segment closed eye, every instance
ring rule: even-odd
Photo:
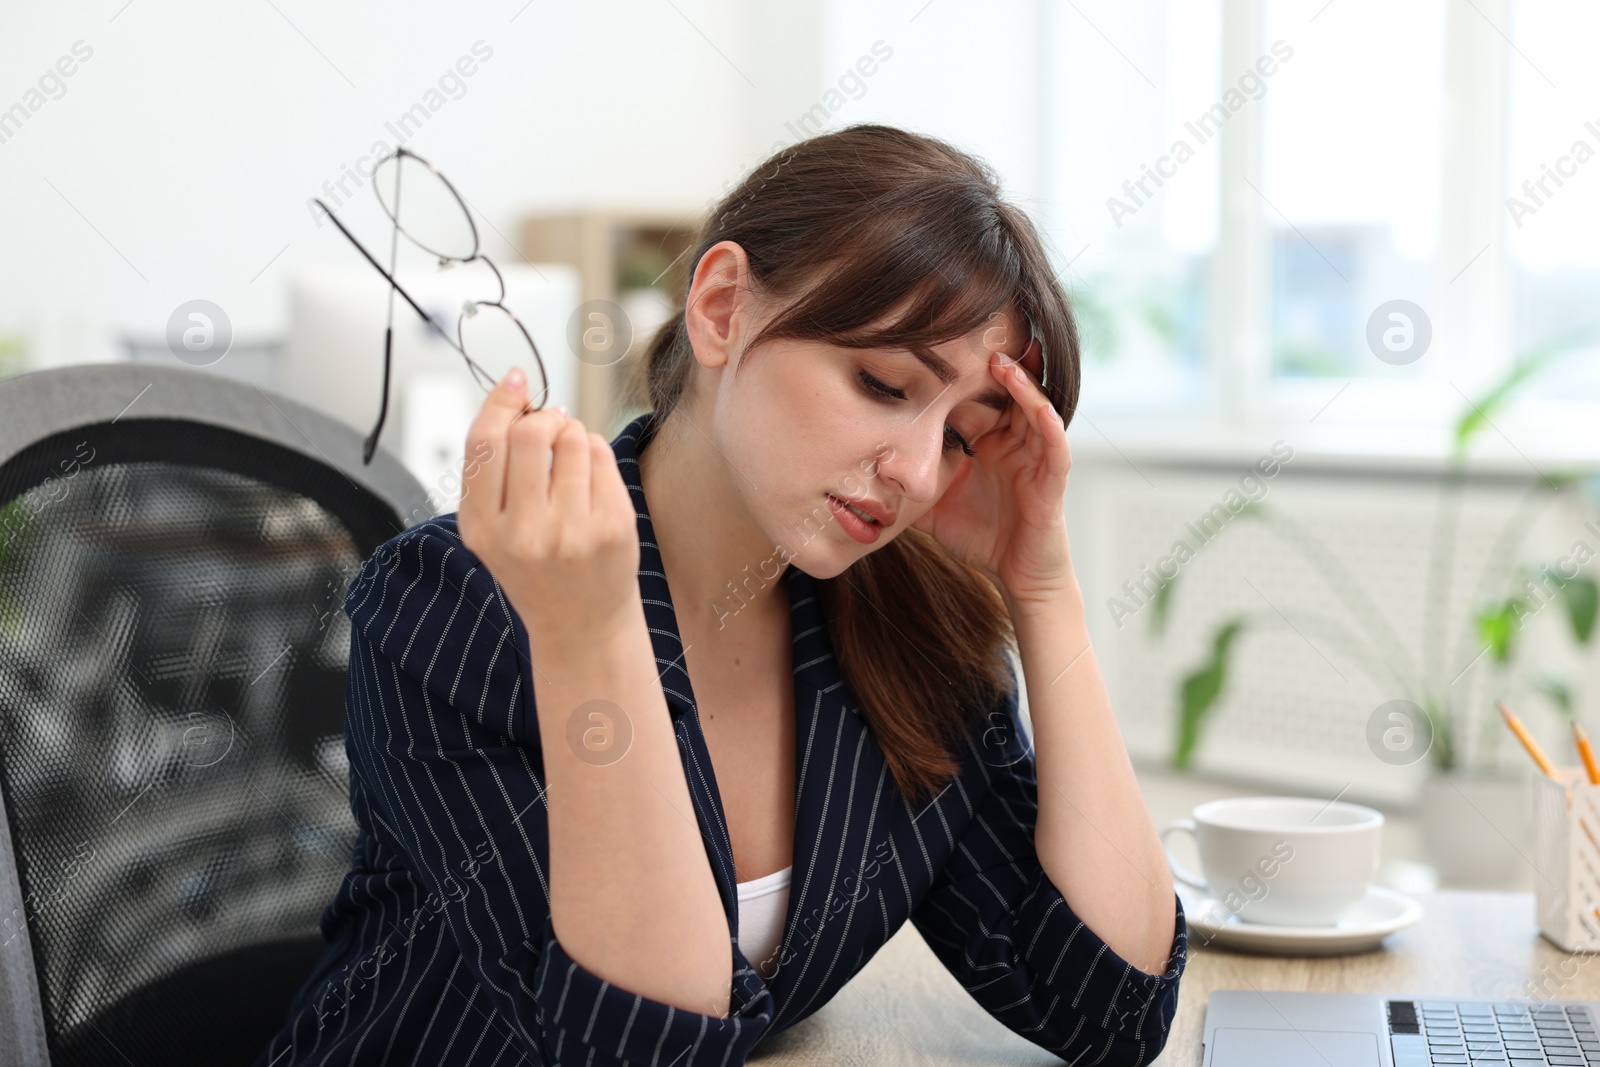
[[[859,370],[858,379],[869,394],[886,401],[899,401],[908,399],[902,390],[888,385],[864,370]],[[975,456],[975,452],[964,437],[947,424],[945,430],[944,451],[949,452],[959,447],[966,456]]]

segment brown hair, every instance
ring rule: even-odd
[[[1044,390],[1065,422],[1070,423],[1079,391],[1079,349],[1075,320],[1030,219],[1001,198],[998,182],[988,166],[944,142],[884,125],[863,124],[801,141],[769,157],[715,207],[700,230],[686,277],[709,248],[726,239],[743,248],[761,294],[790,302],[759,331],[746,349],[777,338],[813,340],[851,349],[932,346],[967,334],[1010,308],[1042,344]],[[1014,684],[1003,654],[1014,636],[1001,596],[987,580],[920,530],[909,528],[835,578],[818,581],[820,599],[842,675],[882,749],[897,786],[908,800],[932,795],[958,772],[961,739]],[[695,362],[685,326],[686,282],[675,315],[658,330],[627,383],[632,402],[653,408],[664,421],[683,396]]]

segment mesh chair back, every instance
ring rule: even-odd
[[[345,587],[379,543],[433,512],[420,486],[385,452],[363,468],[355,431],[290,401],[212,374],[143,366],[70,367],[0,382],[0,791],[6,834],[0,834],[0,1062],[30,1064],[248,1064],[281,1023],[288,1003],[323,949],[316,921],[348,869],[354,837],[342,728],[349,624],[341,609]]]

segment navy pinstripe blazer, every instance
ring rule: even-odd
[[[754,1045],[820,1009],[908,919],[972,996],[1003,1025],[1074,1064],[1145,1064],[1164,1047],[1188,945],[1181,903],[1167,972],[1151,976],[1120,958],[1077,917],[1040,867],[1033,838],[1037,810],[1033,752],[1012,695],[969,735],[959,777],[915,811],[897,790],[878,745],[841,680],[810,576],[791,565],[783,576],[791,601],[797,768],[793,873],[777,971],[759,974],[737,946],[736,882],[731,845],[639,476],[637,458],[658,424],[649,413],[632,422],[611,444],[637,507],[643,604],[693,803],[728,919],[734,974],[729,1016],[700,1014],[637,995],[602,980],[569,957],[553,933],[549,910],[547,814],[526,632],[493,577],[459,539],[454,513],[419,523],[379,547],[349,588],[344,607],[352,623],[346,711],[351,805],[360,829],[350,870],[321,920],[328,947],[257,1066],[395,1064],[719,1067],[742,1064]]]

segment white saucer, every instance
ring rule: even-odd
[[[1389,934],[1415,924],[1424,916],[1421,904],[1398,892],[1374,885],[1333,927],[1296,927],[1243,922],[1206,894],[1179,883],[1177,890],[1184,906],[1190,948],[1217,947],[1263,954],[1304,956],[1348,954],[1376,949]],[[1226,921],[1219,923],[1213,917],[1226,913]]]

